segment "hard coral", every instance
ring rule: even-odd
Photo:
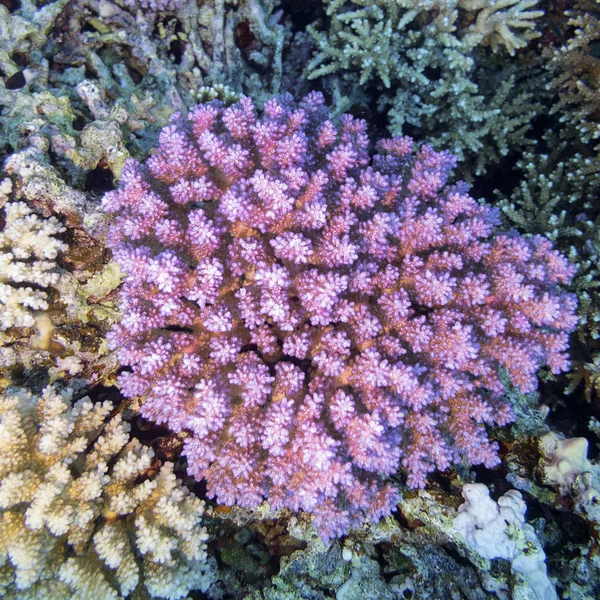
[[[322,95],[313,92],[296,105],[290,96],[267,102],[259,119],[249,97],[226,109],[217,101],[196,107],[187,118],[175,115],[146,166],[128,160],[118,190],[105,195],[104,208],[116,215],[109,242],[127,277],[122,293],[123,319],[110,338],[123,364],[132,368],[119,378],[125,396],[146,396],[141,412],[148,418],[189,434],[185,448],[190,474],[207,480],[209,495],[226,504],[256,505],[266,498],[272,507],[308,511],[324,538],[340,534],[366,519],[375,520],[393,511],[398,493],[386,480],[403,465],[411,487],[424,486],[427,474],[466,458],[473,464],[497,465],[497,446],[489,442],[483,424],[505,424],[513,419],[511,408],[502,400],[501,366],[523,392],[536,388],[536,368],[547,363],[555,373],[567,368],[567,334],[575,325],[573,297],[556,289],[571,278],[573,267],[541,236],[526,239],[513,232],[492,236],[498,213],[469,197],[465,184],[445,185],[456,160],[425,145],[414,156],[411,138],[384,139],[370,159],[365,122],[344,114],[338,127],[329,120]]]
[[[175,476],[172,463],[164,463],[158,471],[153,450],[129,435],[130,425],[118,415],[108,419],[113,407],[109,402],[93,403],[87,396],[73,403],[73,389],[58,390],[48,385],[39,397],[22,388],[9,388],[6,394],[0,394],[0,593],[2,598],[23,600],[40,598],[94,600],[116,600],[125,597],[178,599],[186,597],[191,589],[207,590],[216,577],[206,553],[207,532],[203,525],[204,503],[188,491]]]
[[[35,322],[34,311],[44,310],[48,309],[47,294],[43,289],[57,283],[59,275],[56,271],[56,258],[59,252],[66,250],[67,246],[54,236],[65,231],[65,227],[54,217],[42,219],[32,211],[25,202],[10,202],[5,204],[1,216],[4,225],[0,232],[0,331],[15,327],[32,327]]]
[[[458,156],[462,173],[468,178],[485,173],[490,166],[532,142],[525,136],[542,107],[531,92],[543,84],[534,82],[539,76],[520,59],[518,68],[501,55],[522,49],[536,36],[535,21],[544,13],[535,9],[538,0],[323,0],[327,18],[318,20],[306,29],[315,43],[315,53],[304,69],[307,79],[318,79],[320,87],[328,90],[336,101],[335,112],[362,110],[365,105],[376,106],[392,135],[400,135],[408,131],[426,131],[430,143],[437,149],[449,150]],[[492,52],[485,50],[483,46],[491,46]]]

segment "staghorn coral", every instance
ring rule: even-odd
[[[569,16],[567,24],[570,33],[565,43],[555,49],[550,58],[549,66],[554,72],[555,78],[548,86],[557,91],[559,96],[551,111],[560,114],[561,121],[574,128],[580,141],[585,143],[592,142],[598,144],[595,151],[600,151],[600,115],[599,111],[600,101],[600,59],[597,52],[597,47],[600,40],[600,0],[582,0],[574,3],[574,7],[565,13]]]
[[[552,151],[525,156],[519,167],[523,172],[523,181],[512,193],[509,203],[504,199],[504,210],[508,218],[523,231],[539,232],[554,240],[579,269],[571,285],[579,300],[579,318],[578,335],[582,352],[575,356],[573,372],[568,375],[571,380],[566,392],[571,393],[583,384],[585,398],[589,401],[598,397],[597,373],[600,356],[598,352],[600,332],[600,219],[597,199],[600,192],[600,125],[598,108],[600,100],[600,62],[597,55],[597,47],[600,36],[599,1],[584,0],[573,3],[559,32],[560,43],[545,52],[550,80],[546,87],[553,93],[551,114],[555,120],[553,136],[545,135],[543,141]]]
[[[214,578],[206,554],[206,531],[201,524],[205,505],[185,488],[173,473],[173,465],[167,462],[152,476],[154,451],[129,436],[130,426],[118,415],[107,421],[112,408],[109,402],[93,404],[87,396],[72,404],[73,389],[60,391],[48,386],[39,397],[21,388],[10,388],[0,399],[0,592],[4,598],[27,599],[47,598],[116,599],[134,593],[136,597],[183,598],[193,588],[207,589]]]
[[[580,384],[584,384],[584,395],[589,402],[598,389],[596,382],[597,363],[600,359],[597,350],[600,326],[600,215],[598,211],[597,200],[600,189],[600,162],[594,157],[575,151],[579,142],[578,136],[573,137],[571,130],[563,131],[562,140],[554,134],[546,134],[542,141],[545,152],[540,148],[537,153],[526,152],[517,164],[521,176],[519,184],[511,193],[509,198],[497,191],[498,205],[507,224],[516,227],[524,234],[542,234],[553,242],[578,269],[568,288],[578,296],[578,323],[577,334],[584,350],[574,356],[574,368],[567,376],[571,381],[566,389],[571,394]]]
[[[495,53],[503,48],[507,50],[513,56],[516,50],[524,48],[528,42],[540,36],[536,29],[536,20],[543,16],[544,11],[538,9],[539,0],[457,0],[458,7],[470,13],[474,14],[475,22],[465,29],[461,39],[462,43],[468,46],[483,45],[490,45]]]
[[[366,82],[372,69],[376,69],[384,82],[386,81],[386,67],[383,61],[375,65],[373,61],[386,55],[386,47],[393,35],[394,28],[401,30],[414,22],[418,24],[428,12],[436,33],[456,33],[462,44],[469,50],[480,45],[492,47],[494,51],[504,48],[512,55],[540,34],[535,31],[535,20],[545,14],[540,10],[529,10],[537,6],[539,0],[428,0],[424,2],[412,0],[380,0],[373,2],[366,0],[326,0],[326,14],[331,20],[328,43],[312,29],[319,46],[319,52],[313,60],[314,66],[323,65],[313,76],[325,75],[333,69],[327,63],[342,62],[346,67],[353,62],[362,68],[361,84]],[[375,53],[371,60],[361,52],[360,45],[371,40]],[[336,41],[348,43],[349,47],[341,54],[335,51]],[[378,23],[373,30],[369,30],[371,23]]]
[[[38,216],[23,202],[8,202],[3,206],[4,218],[4,226],[0,233],[0,330],[5,330],[11,327],[30,327],[35,323],[34,312],[48,309],[47,294],[42,288],[46,288],[57,283],[59,275],[56,271],[56,258],[59,252],[63,251],[68,247],[55,236],[66,230],[54,216],[44,220]]]
[[[117,215],[108,238],[115,257],[128,275],[122,291],[123,319],[109,338],[122,363],[132,369],[119,377],[125,396],[145,396],[142,414],[177,431],[189,431],[184,450],[190,474],[207,480],[209,494],[225,504],[258,505],[265,497],[273,508],[302,509],[315,515],[315,523],[324,537],[337,535],[366,519],[375,520],[393,510],[397,495],[387,480],[402,464],[411,487],[424,486],[427,474],[465,458],[473,464],[497,465],[496,445],[488,441],[483,424],[510,422],[513,411],[502,399],[501,365],[521,392],[536,388],[536,368],[547,363],[555,373],[567,369],[567,334],[575,325],[573,296],[558,291],[555,284],[568,281],[574,269],[540,235],[527,240],[514,232],[491,236],[499,215],[468,197],[466,184],[446,185],[455,158],[424,145],[414,157],[410,137],[380,141],[377,154],[370,159],[365,123],[345,114],[338,128],[328,118],[322,95],[313,92],[296,106],[290,96],[268,102],[259,120],[248,97],[226,110],[219,101],[196,107],[186,119],[178,114],[160,135],[160,145],[145,167],[130,160],[123,170],[120,189],[104,196],[104,209]]]
[[[528,11],[536,2],[462,2],[438,0],[423,2],[383,0],[373,3],[366,0],[347,2],[333,1],[327,3],[328,29],[325,33],[314,24],[308,28],[316,44],[316,50],[306,69],[308,79],[325,78],[322,84],[327,88],[329,75],[336,75],[334,87],[341,85],[345,111],[352,100],[357,75],[361,86],[368,85],[372,90],[368,91],[379,111],[387,115],[389,131],[395,136],[419,127],[435,147],[447,149],[458,156],[467,175],[480,174],[507,153],[529,143],[524,137],[541,105],[534,101],[532,89],[512,67],[496,57],[487,56],[482,49],[488,42],[496,49],[504,42],[511,53],[524,45],[529,36],[520,37],[506,27],[512,21],[530,33],[533,20],[541,15],[541,11]],[[359,107],[363,98],[356,97]]]

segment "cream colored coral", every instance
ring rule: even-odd
[[[109,568],[118,570],[117,576],[120,583],[122,593],[126,595],[132,591],[137,585],[139,581],[139,568],[131,552],[129,540],[125,525],[120,521],[107,524],[94,536],[94,545],[97,553]]]
[[[44,310],[48,308],[46,291],[32,287],[26,284],[45,288],[54,284],[59,280],[55,260],[59,252],[68,247],[54,236],[66,230],[56,218],[42,219],[37,215],[23,202],[9,202],[4,205],[5,221],[4,229],[0,233],[0,330],[15,326],[32,326],[35,322],[31,311]]]
[[[536,38],[540,35],[535,29],[536,21],[545,13],[540,10],[531,10],[537,7],[539,0],[459,0],[460,7],[470,12],[477,12],[476,22],[468,28],[462,39],[463,43],[472,46],[482,44],[491,46],[494,51],[503,45],[512,56],[516,51],[526,46],[529,41]]]
[[[206,555],[206,530],[202,527],[203,503],[185,488],[173,473],[173,464],[165,463],[154,478],[146,476],[154,460],[154,452],[129,436],[130,426],[118,415],[106,421],[113,407],[109,402],[93,404],[87,396],[73,403],[73,391],[47,387],[39,398],[24,389],[12,389],[0,398],[0,596],[8,598],[71,598],[100,600],[125,597],[139,588],[164,598],[182,598],[193,588],[207,589],[214,577]]]

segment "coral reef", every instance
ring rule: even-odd
[[[205,504],[188,491],[174,475],[171,462],[157,467],[152,449],[129,437],[130,426],[118,415],[108,418],[113,408],[109,402],[93,404],[87,396],[72,403],[73,390],[47,387],[39,397],[23,389],[15,388],[0,396],[0,588],[4,598],[105,599],[127,596],[137,590],[137,597],[184,598],[190,589],[207,589],[214,580],[214,573],[206,554],[206,529],[201,525]]]
[[[556,132],[546,133],[539,142],[536,152],[525,152],[516,165],[520,178],[518,185],[507,194],[496,192],[506,225],[517,227],[524,234],[542,234],[553,242],[578,269],[569,287],[577,296],[579,321],[577,331],[581,349],[574,354],[575,363],[567,390],[570,394],[582,383],[588,402],[594,394],[598,355],[598,341],[600,334],[600,216],[597,200],[600,189],[600,161],[598,155],[582,144],[580,134],[570,125],[558,127]]]
[[[290,41],[290,33],[278,21],[281,13],[273,13],[274,3],[249,0],[238,4],[220,1],[198,3],[194,0],[175,2],[151,2],[147,11],[138,3],[120,3],[107,0],[69,2],[57,0],[36,11],[35,3],[29,0],[16,12],[0,4],[0,31],[7,32],[0,55],[0,70],[13,78],[21,77],[18,85],[0,86],[1,125],[0,154],[34,147],[43,153],[52,152],[52,166],[59,166],[68,184],[81,189],[91,172],[118,178],[123,160],[130,155],[144,155],[155,143],[157,132],[167,121],[170,114],[216,93],[224,99],[237,99],[241,91],[263,99],[281,91],[284,44]],[[287,88],[298,84],[300,66],[286,69]],[[27,67],[22,69],[22,57],[27,55]]]
[[[0,596],[10,598],[148,598],[152,596],[260,600],[380,598],[536,598],[553,583],[560,598],[600,598],[598,437],[600,413],[599,289],[598,0],[422,0],[309,0],[1,0],[0,9],[0,236],[4,236],[0,286],[11,299],[28,297],[40,310],[15,303],[9,312],[11,325],[0,329],[0,393],[0,444],[0,552]],[[521,393],[504,367],[493,366],[504,389],[490,392],[469,371],[449,370],[462,386],[466,378],[491,408],[511,407],[513,423],[486,430],[503,460],[499,468],[471,467],[446,426],[456,423],[472,453],[481,448],[484,423],[456,419],[433,376],[441,361],[405,344],[399,358],[367,339],[369,320],[313,326],[295,279],[311,269],[351,277],[363,261],[384,265],[381,258],[367,260],[359,227],[376,213],[365,209],[348,229],[349,244],[358,246],[356,263],[332,268],[310,262],[336,256],[320,230],[285,229],[310,241],[307,264],[280,259],[269,242],[281,234],[227,221],[219,209],[223,196],[244,179],[256,219],[260,191],[256,171],[231,178],[211,164],[205,179],[216,187],[218,200],[173,205],[166,189],[141,168],[144,180],[167,203],[169,216],[188,232],[192,212],[204,211],[219,229],[216,256],[232,288],[221,285],[216,304],[230,309],[243,355],[256,354],[266,367],[261,423],[250,420],[241,433],[243,391],[234,363],[213,365],[210,354],[232,350],[221,342],[234,334],[205,330],[204,319],[212,307],[182,302],[196,313],[190,325],[174,319],[148,336],[158,340],[187,335],[206,350],[195,353],[205,370],[199,376],[188,362],[189,424],[176,434],[138,415],[147,394],[123,399],[116,376],[121,369],[117,351],[109,350],[105,333],[121,318],[116,298],[124,276],[105,241],[111,219],[101,209],[100,197],[131,175],[130,157],[145,163],[174,110],[185,115],[196,103],[220,99],[214,134],[230,150],[223,112],[247,94],[259,108],[274,95],[290,91],[296,100],[317,89],[325,93],[333,123],[346,111],[366,120],[373,140],[400,132],[460,156],[453,175],[473,183],[471,195],[496,201],[506,228],[515,227],[525,238],[542,234],[578,268],[565,290],[577,294],[579,319],[571,350],[572,370],[565,376],[542,369],[540,391]],[[185,473],[184,439],[192,449],[204,424],[219,422],[201,452],[222,452],[229,427],[250,450],[236,469],[254,468],[262,479],[257,502],[276,492],[264,470],[294,465],[281,484],[291,494],[248,507],[208,501],[205,484]],[[287,508],[294,492],[315,489],[302,475],[325,487],[327,509],[351,510],[344,485],[375,483],[369,494],[393,485],[394,513],[326,544],[310,519]],[[263,241],[268,264],[287,268],[290,313],[303,317],[308,353],[302,360],[284,353],[285,331],[266,313],[256,328],[245,326],[235,294],[245,288],[257,302],[278,306],[259,265],[249,266],[250,246],[238,258],[244,275],[231,276],[228,243]],[[508,498],[514,510],[510,519],[494,521],[515,552],[506,558],[485,558],[452,528],[463,493],[481,481],[489,488],[469,504],[494,512]],[[400,423],[394,432],[378,409],[390,386],[377,387],[377,403],[363,404],[374,392],[362,379],[405,364],[413,368],[418,387],[402,396]],[[430,414],[455,464],[427,478],[425,489],[407,489],[402,480],[437,445],[429,429],[416,441],[428,451],[414,458],[414,421]],[[369,282],[380,277],[366,266],[359,289],[339,293],[386,323]],[[403,472],[373,470],[356,465],[373,464],[395,432],[404,437],[392,447],[409,462]],[[339,386],[351,398],[355,428],[335,429],[331,398]],[[420,160],[444,161],[422,151],[401,163],[399,193],[404,201]],[[333,483],[302,463],[315,457],[349,468]],[[408,281],[410,320],[431,321],[434,309],[417,301],[417,283]],[[295,152],[282,150],[263,171],[293,194],[280,173]],[[291,460],[274,454],[321,435],[335,447],[313,446]],[[196,406],[207,406],[202,378],[220,385],[208,420],[197,420]],[[171,250],[191,273],[200,264],[186,240]],[[546,577],[536,584],[513,567],[518,555]],[[329,180],[315,202],[331,208],[341,189]],[[459,188],[450,186],[421,202],[434,211]],[[463,271],[446,271],[459,290],[464,272],[489,272],[463,258]],[[167,248],[150,235],[129,242],[131,249],[151,244],[153,257]],[[323,153],[297,171],[331,173]],[[220,485],[227,488],[231,453],[207,466],[216,473],[225,464]],[[302,372],[302,391],[285,395],[282,380]],[[380,176],[371,154],[390,156],[374,145],[358,152]],[[418,407],[414,395],[429,384],[436,400]],[[325,386],[322,403],[302,406],[305,395]],[[346,172],[362,190],[366,164]],[[54,259],[35,255],[30,244],[56,248]],[[175,363],[183,356],[175,349],[163,372],[176,378]],[[463,318],[477,344],[483,339],[475,321]],[[385,365],[357,361],[378,351]],[[171,125],[188,136],[190,126],[176,117]],[[379,187],[376,214],[395,212],[382,203]],[[333,363],[344,368],[341,375],[324,375]],[[263,156],[250,141],[252,165]],[[363,522],[365,513],[357,509],[347,521]],[[5,279],[10,275],[36,277],[38,282]],[[431,261],[436,246],[416,253]],[[306,428],[301,440],[296,426],[301,415]],[[302,125],[298,131],[314,141],[314,132]],[[509,488],[521,491],[526,508]],[[482,521],[478,536],[491,533]],[[22,462],[4,463],[7,453]],[[244,363],[241,377],[255,368]],[[344,334],[352,344],[344,355]],[[276,252],[293,251],[283,243]]]
[[[133,370],[119,377],[125,396],[145,396],[141,414],[170,428],[193,433],[184,443],[190,474],[207,479],[209,494],[225,504],[257,505],[265,496],[272,507],[309,511],[325,537],[345,532],[350,525],[389,514],[395,504],[396,492],[381,479],[394,473],[400,460],[411,486],[423,486],[429,471],[446,468],[464,456],[473,464],[497,465],[496,446],[489,443],[482,423],[505,424],[512,419],[511,407],[502,401],[501,365],[522,392],[536,388],[536,368],[547,363],[555,374],[567,368],[567,333],[575,324],[573,297],[557,291],[556,282],[566,283],[574,270],[541,236],[526,240],[512,233],[491,236],[499,216],[467,195],[465,184],[445,185],[455,159],[424,145],[413,159],[410,138],[384,140],[371,160],[367,151],[366,123],[345,115],[338,129],[328,118],[322,95],[313,93],[296,106],[290,97],[269,101],[260,120],[249,98],[227,109],[217,102],[197,106],[185,120],[178,114],[160,135],[160,145],[145,167],[132,161],[125,165],[119,190],[105,195],[104,209],[117,215],[108,240],[127,277],[122,293],[123,320],[109,336],[122,362]]]
[[[537,424],[522,431],[518,422],[501,437],[507,451],[502,460],[507,470],[506,482],[496,482],[496,495],[506,490],[507,481],[513,488],[520,490],[531,514],[529,524],[534,528],[538,543],[544,547],[549,577],[555,584],[559,598],[594,598],[600,593],[599,577],[600,565],[594,549],[599,515],[597,508],[599,487],[598,466],[587,457],[589,447],[587,439],[580,437],[566,437],[549,426],[549,422],[557,420],[546,405],[546,415],[539,415]],[[506,531],[510,539],[523,540],[520,533],[515,537],[510,525]],[[540,553],[536,549],[530,556],[534,557]],[[552,404],[549,396],[545,401]]]

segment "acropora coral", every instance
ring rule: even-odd
[[[525,82],[522,68],[518,73],[506,56],[524,48],[528,41],[538,36],[535,26],[542,14],[535,0],[503,0],[491,2],[480,0],[324,0],[327,16],[306,28],[314,40],[315,50],[305,70],[307,79],[318,79],[325,90],[333,92],[337,109],[354,112],[366,104],[381,113],[392,136],[421,131],[436,149],[446,149],[457,155],[463,172],[470,177],[484,173],[489,165],[530,143],[524,135],[541,106]]]
[[[552,110],[561,115],[561,121],[576,129],[581,142],[596,144],[596,153],[600,152],[600,124],[598,116],[598,108],[600,101],[600,60],[596,49],[600,39],[600,18],[599,14],[600,0],[579,0],[565,13],[568,17],[567,26],[571,34],[566,41],[555,48],[551,58],[550,66],[556,70],[556,77],[550,86],[558,91],[558,100]]]
[[[127,397],[143,396],[142,416],[188,434],[184,449],[190,475],[207,480],[209,497],[217,497],[220,503],[254,506],[267,499],[271,507],[307,511],[324,538],[338,535],[367,519],[376,520],[394,510],[398,493],[388,480],[402,464],[410,487],[424,486],[428,472],[442,470],[463,459],[490,467],[498,464],[497,445],[489,442],[484,425],[509,423],[514,415],[503,397],[501,366],[521,392],[535,390],[537,368],[547,364],[555,374],[567,368],[568,333],[576,324],[574,297],[556,287],[569,281],[574,269],[541,235],[525,239],[515,232],[493,233],[500,215],[468,196],[466,183],[447,184],[455,158],[424,145],[413,155],[413,141],[406,137],[382,140],[371,157],[365,122],[344,114],[338,127],[330,119],[322,95],[313,92],[296,105],[290,95],[268,101],[260,118],[249,97],[226,109],[218,100],[194,108],[187,117],[177,113],[160,135],[158,147],[145,166],[131,159],[125,163],[119,190],[108,192],[103,201],[105,210],[116,215],[109,236],[109,247],[127,275],[121,295],[123,319],[113,330],[109,341],[127,370],[119,376],[122,391]]]

